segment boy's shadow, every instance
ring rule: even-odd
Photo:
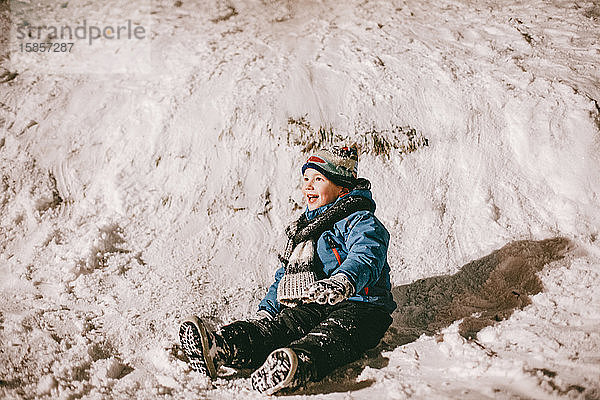
[[[458,332],[467,339],[475,338],[477,333],[485,327],[509,317],[515,309],[524,307],[531,302],[529,296],[540,292],[543,288],[542,283],[536,274],[548,263],[561,259],[573,247],[570,241],[564,238],[554,238],[541,241],[528,240],[512,242],[484,257],[466,264],[456,273],[452,275],[437,276],[418,280],[412,283],[392,288],[392,293],[398,306],[393,315],[393,322],[379,346],[368,352],[364,358],[346,366],[339,368],[320,382],[311,385],[300,393],[309,394],[355,391],[369,386],[375,381],[371,380],[357,382],[356,379],[366,365],[378,369],[387,366],[389,360],[381,355],[381,351],[386,351],[414,341],[423,334],[431,335],[461,319]]]

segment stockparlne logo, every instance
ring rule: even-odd
[[[120,24],[109,24],[101,26],[92,24],[88,24],[86,19],[80,24],[73,26],[67,24],[59,25],[53,25],[33,26],[26,23],[22,23],[16,27],[16,39],[23,41],[52,41],[59,40],[63,41],[84,40],[90,45],[99,40],[143,40],[147,38],[147,31],[145,27],[139,24],[134,23],[129,19]]]

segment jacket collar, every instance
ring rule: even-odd
[[[311,220],[316,217],[320,215],[333,205],[337,200],[336,198],[336,201],[330,203],[313,210],[309,210],[307,205],[305,212],[305,213],[307,220]]]

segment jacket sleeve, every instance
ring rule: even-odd
[[[348,250],[347,256],[335,273],[341,272],[347,275],[356,288],[356,293],[360,292],[364,287],[375,284],[379,280],[386,261],[390,236],[388,232],[381,222],[377,220],[373,214],[369,212],[361,212],[356,217],[351,219],[349,229],[346,240],[346,246]]]
[[[283,276],[285,271],[282,265],[275,273],[275,279],[269,288],[267,293],[261,302],[259,303],[258,310],[264,310],[268,312],[273,316],[277,315],[280,311],[281,307],[279,302],[277,300],[277,289],[280,281]]]

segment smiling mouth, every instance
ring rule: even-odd
[[[307,195],[307,200],[310,202],[315,201],[320,196],[314,195]]]

